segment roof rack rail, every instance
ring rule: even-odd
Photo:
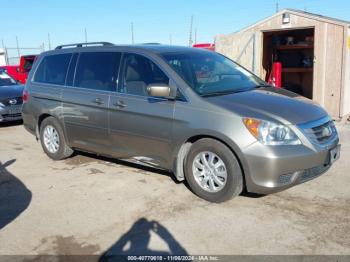
[[[115,45],[109,42],[85,42],[83,43],[77,43],[73,44],[61,45],[58,46],[54,49],[61,49],[70,47],[74,48],[72,47],[81,47],[94,46],[98,45],[107,46],[111,46]]]

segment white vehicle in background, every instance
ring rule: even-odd
[[[1,48],[0,49],[0,66],[6,66],[6,57],[5,50]]]

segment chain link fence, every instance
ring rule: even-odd
[[[4,56],[6,65],[18,65],[20,61],[20,57],[24,55],[35,55],[39,54],[44,51],[45,51],[45,49],[44,45],[42,45],[38,47],[5,47],[1,48],[4,50]]]

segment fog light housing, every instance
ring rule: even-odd
[[[297,171],[295,172],[289,173],[281,175],[278,178],[278,183],[281,185],[286,185],[291,183],[296,177],[300,175],[303,171]]]

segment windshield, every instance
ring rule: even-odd
[[[206,96],[246,91],[258,87],[256,86],[266,85],[266,83],[245,69],[227,58],[215,52],[189,52],[185,53],[172,53],[164,54],[163,56],[166,61],[196,93],[202,96]]]
[[[17,83],[14,79],[9,76],[5,71],[0,71],[0,87],[3,86],[16,85]]]

